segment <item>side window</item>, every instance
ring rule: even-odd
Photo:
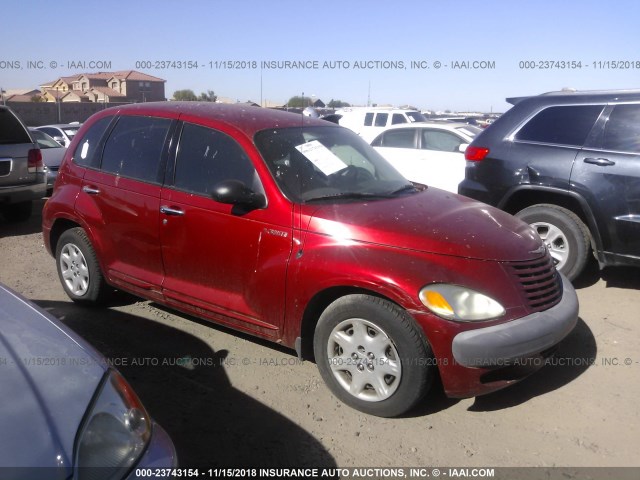
[[[463,143],[462,139],[451,133],[444,131],[438,130],[422,129],[422,140],[421,149],[449,152],[459,152],[459,146]]]
[[[374,113],[370,112],[365,114],[365,118],[364,123],[365,126],[372,126],[373,122]]]
[[[546,108],[533,117],[516,135],[515,140],[575,146],[582,146],[603,109],[603,105],[583,105],[581,106],[559,106]]]
[[[390,130],[386,131],[383,135],[382,146],[386,147],[405,148],[415,148],[414,141],[414,135],[415,133],[413,129],[400,129],[396,130]]]
[[[392,115],[392,123],[393,125],[398,124],[408,123],[407,120],[403,114],[398,114],[396,113]]]
[[[375,118],[375,126],[379,127],[383,127],[386,126],[388,117],[388,113],[378,113]]]
[[[209,196],[214,188],[219,182],[232,179],[240,181],[253,190],[262,193],[262,189],[253,165],[241,146],[228,135],[213,129],[192,124],[185,124],[182,131],[178,148],[175,171],[174,186],[179,189]]]
[[[99,143],[107,129],[113,118],[112,115],[101,119],[94,123],[84,135],[77,146],[73,156],[73,162],[81,166],[98,167],[100,157],[98,153]]]
[[[640,105],[617,105],[609,117],[604,129],[603,148],[609,150],[627,152],[640,153]]]
[[[123,116],[118,121],[105,144],[101,167],[103,171],[110,172],[142,181],[154,183],[160,183],[162,173],[160,168],[162,152],[171,123],[170,119],[139,116]]]

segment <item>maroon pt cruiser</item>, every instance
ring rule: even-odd
[[[578,302],[572,285],[556,271],[542,241],[529,226],[504,212],[457,195],[407,181],[353,132],[331,123],[298,115],[255,107],[169,102],[139,104],[103,110],[90,118],[75,137],[60,168],[53,195],[44,207],[43,222],[44,244],[55,258],[61,284],[72,301],[100,304],[114,288],[294,348],[300,357],[314,357],[323,378],[335,395],[350,406],[375,416],[397,416],[420,401],[438,370],[448,396],[474,396],[502,388],[537,370],[578,321]]]

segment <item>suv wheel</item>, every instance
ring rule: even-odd
[[[74,302],[88,304],[98,304],[105,300],[110,292],[110,288],[106,283],[97,260],[95,252],[83,228],[77,227],[65,231],[58,240],[56,251],[56,261],[59,278],[66,293]]]
[[[420,334],[414,320],[402,309],[389,301],[367,295],[347,295],[335,301],[322,313],[315,330],[314,343],[315,359],[324,381],[338,398],[355,409],[370,414],[385,417],[398,416],[413,407],[426,393],[433,374],[432,352]]]
[[[28,220],[32,214],[33,206],[33,201],[25,201],[27,202],[22,202],[8,205],[3,208],[2,212],[5,218],[9,222],[20,222]]]
[[[547,204],[541,204],[526,208],[517,213],[516,216],[531,225],[541,238],[547,247],[554,261],[556,268],[572,281],[581,273],[587,262],[588,254],[590,248],[589,233],[588,229],[578,216],[566,209],[555,205]]]

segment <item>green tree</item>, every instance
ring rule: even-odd
[[[340,100],[336,100],[332,99],[327,105],[328,108],[341,108],[348,107],[352,106],[348,103]]]
[[[287,103],[288,108],[289,107],[296,108],[305,108],[311,105],[313,100],[309,97],[296,96],[292,96]]]
[[[190,89],[182,89],[184,90],[179,90],[175,91],[173,95],[173,99],[177,101],[194,101],[198,100],[198,98],[194,92]]]
[[[202,92],[199,97],[198,99],[201,101],[208,102],[214,102],[217,100],[217,96],[216,96],[214,91],[212,90],[207,90],[207,92]]]
[[[30,99],[31,102],[43,102],[45,101],[43,97],[41,95],[37,94],[35,95],[33,95]]]

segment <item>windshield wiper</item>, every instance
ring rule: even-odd
[[[311,198],[304,201],[305,203],[309,203],[318,201],[348,199],[353,199],[357,200],[362,199],[373,199],[390,198],[391,195],[388,193],[376,193],[354,192],[344,192],[335,194]]]
[[[398,189],[393,191],[389,193],[389,195],[394,196],[403,193],[416,192],[418,189],[412,184],[407,184]]]

